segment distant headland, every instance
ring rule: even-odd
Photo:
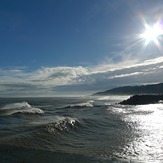
[[[163,83],[158,83],[160,84],[155,84],[136,86],[127,86],[114,88],[103,92],[98,92],[92,95],[95,96],[120,95],[131,95],[131,97],[130,98],[119,103],[119,104],[126,105],[135,105],[152,104],[162,102],[163,102]]]
[[[137,94],[138,95],[145,94],[154,95],[163,94],[163,83],[158,83],[160,84],[152,84],[137,86],[127,86],[114,88],[103,92],[98,92],[92,95],[95,96],[100,96],[115,95],[133,95]]]
[[[163,100],[163,94],[161,95],[136,95],[132,96],[128,99],[121,102],[118,104],[125,105],[137,105],[152,104],[159,103],[161,102],[162,104]]]

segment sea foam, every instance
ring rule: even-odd
[[[54,133],[52,132],[56,133],[60,131],[68,131],[73,128],[76,128],[79,123],[80,123],[78,119],[76,118],[74,118],[66,116],[52,116],[54,117],[49,118],[51,117],[42,117],[41,119],[31,122],[30,121],[30,125],[40,127],[43,131],[41,131],[41,133],[44,131],[46,131],[49,133]]]
[[[16,103],[8,104],[1,108],[0,109],[0,115],[9,115],[21,113],[28,114],[43,114],[44,112],[44,111],[38,108],[33,107],[29,104],[27,103],[29,102],[19,102],[21,103]]]
[[[83,103],[72,104],[65,107],[66,108],[90,108],[95,107],[93,105],[94,101],[90,100],[92,101],[90,101]]]

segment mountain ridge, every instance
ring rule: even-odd
[[[141,94],[139,95],[144,94],[163,94],[163,83],[159,83],[157,84],[150,84],[146,85],[134,86],[128,86],[118,87],[108,90],[102,92],[98,92],[92,95],[95,96],[110,95],[128,95]]]

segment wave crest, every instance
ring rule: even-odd
[[[35,122],[31,122],[31,125],[38,126],[42,130],[49,133],[57,133],[63,131],[68,131],[72,129],[73,128],[77,128],[77,127],[80,123],[78,119],[76,118],[67,117],[61,116],[54,116],[56,117],[51,117],[51,120],[49,117],[44,119],[44,118],[40,120]]]
[[[48,124],[45,126],[45,130],[49,132],[49,133],[53,133],[57,131],[68,131],[73,128],[75,128],[75,126],[78,122],[77,119],[68,117],[65,117],[65,118],[57,122]]]
[[[8,104],[1,108],[0,109],[0,115],[9,115],[22,113],[25,114],[43,114],[44,112],[44,111],[38,108],[33,107],[29,104],[27,103],[29,102],[19,102],[21,103],[16,103]]]
[[[85,108],[83,107],[87,108],[90,108],[94,107],[93,103],[95,102],[93,101],[89,101],[84,103],[79,103],[66,106],[65,108]]]

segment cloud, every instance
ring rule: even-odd
[[[84,67],[80,66],[74,67],[43,67],[34,71],[28,71],[24,68],[0,69],[0,96],[51,96],[56,95],[60,93],[66,93],[66,92],[70,94],[74,92],[88,92],[95,91],[104,90],[119,86],[128,85],[134,85],[139,84],[150,83],[163,82],[162,76],[163,74],[162,70],[163,66],[163,57],[159,57],[154,59],[146,60],[142,62],[139,62],[135,60],[128,60],[115,64],[103,64],[92,67]]]
[[[113,71],[125,69],[129,69],[134,68],[141,67],[141,68],[145,66],[155,65],[156,64],[163,63],[163,57],[159,57],[157,58],[146,60],[141,62],[136,59],[128,58],[130,59],[125,59],[125,60],[115,64],[114,63],[110,64],[105,63],[94,68],[92,69],[94,69],[94,73],[97,73],[109,71]]]
[[[77,83],[81,83],[80,77],[88,74],[88,70],[87,69],[80,66],[78,67],[54,67],[48,68],[46,67],[36,71],[30,76],[29,80],[40,85],[46,86],[49,87],[54,87],[62,85],[68,85]]]
[[[88,72],[87,68],[84,68],[80,66],[77,67],[44,67],[35,71],[31,72],[26,71],[21,69],[0,69],[0,73],[1,77],[0,84],[1,88],[0,89],[1,93],[0,94],[1,96],[6,95],[13,95],[12,92],[17,92],[17,95],[22,95],[27,94],[27,96],[29,92],[29,95],[34,94],[34,95],[44,91],[45,95],[52,94],[54,94],[53,89],[58,86],[78,84],[83,82],[81,78],[83,76],[88,74]]]
[[[108,78],[108,79],[121,78],[133,76],[137,76],[138,75],[143,74],[143,72],[132,72],[134,73],[124,74],[116,75]]]

